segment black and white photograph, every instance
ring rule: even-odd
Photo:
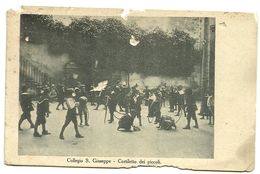
[[[31,14],[20,14],[19,81],[19,115],[12,115],[17,118],[18,142],[18,156],[69,156],[92,157],[106,157],[153,158],[189,158],[214,159],[214,137],[215,115],[214,110],[215,78],[215,17],[170,17],[154,16],[148,17],[140,16],[86,16]]]

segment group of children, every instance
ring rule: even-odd
[[[21,125],[24,120],[28,120],[31,126],[30,127],[34,129],[33,137],[40,137],[43,135],[50,135],[51,133],[46,130],[46,117],[49,117],[50,112],[49,109],[49,93],[48,89],[42,88],[38,95],[36,110],[36,120],[34,125],[31,119],[31,112],[35,109],[32,100],[33,96],[29,91],[29,87],[23,86],[21,90],[20,101],[22,112],[21,118],[20,118],[18,126],[19,130],[22,130]],[[87,98],[82,94],[78,88],[74,89],[66,89],[65,103],[67,107],[67,111],[65,121],[63,125],[60,133],[59,138],[63,140],[64,138],[64,131],[71,121],[74,125],[74,128],[76,133],[75,136],[77,138],[83,138],[83,136],[79,133],[77,119],[77,115],[81,116],[80,117],[80,125],[83,125],[83,114],[85,119],[85,126],[88,126],[88,117]],[[42,124],[42,134],[39,135],[38,128]]]
[[[42,135],[48,135],[51,133],[46,130],[46,117],[48,117],[50,112],[49,110],[49,106],[48,93],[46,89],[41,89],[40,92],[37,104],[37,109],[36,111],[37,115],[36,120],[34,125],[31,119],[31,111],[35,110],[32,102],[33,95],[29,92],[29,88],[25,86],[23,86],[21,90],[20,101],[21,108],[23,113],[22,114],[20,119],[18,125],[19,130],[22,130],[21,125],[24,120],[28,120],[31,126],[29,127],[34,128],[34,133],[32,134],[36,137],[41,137],[41,136],[38,132],[38,126],[41,125],[42,125]]]
[[[64,140],[64,131],[71,121],[74,125],[75,133],[75,138],[83,138],[78,129],[77,115],[79,115],[80,121],[80,125],[84,126],[89,126],[88,121],[88,117],[89,115],[87,105],[88,100],[84,92],[84,88],[82,91],[78,88],[68,88],[59,98],[59,103],[56,108],[58,111],[61,104],[63,108],[67,110],[65,121],[61,129],[59,136],[60,139]],[[49,93],[48,89],[42,88],[39,93],[37,101],[36,112],[37,117],[34,125],[31,119],[31,112],[34,108],[32,101],[32,96],[28,90],[30,89],[24,85],[21,90],[20,100],[20,104],[23,112],[19,121],[18,127],[21,131],[21,124],[26,118],[30,124],[30,127],[34,129],[33,137],[39,137],[51,134],[46,128],[46,117],[48,117],[50,113],[49,108]],[[140,93],[137,89],[133,87],[125,99],[127,99],[128,103],[125,107],[125,112],[133,115],[133,118],[137,117],[139,120],[139,126],[143,125],[142,124],[141,119],[141,108],[142,100],[149,96],[149,102],[145,102],[148,106],[149,110],[148,117],[156,117],[155,124],[159,123],[161,118],[161,112],[160,112],[162,105],[162,97],[160,92],[154,92],[152,96],[150,92],[144,91],[147,93]],[[190,123],[192,118],[195,123],[194,128],[199,128],[198,122],[196,116],[197,107],[195,99],[191,89],[187,89],[182,93],[178,93],[178,111],[177,116],[182,109],[184,114],[187,118],[187,124],[183,129],[190,129]],[[120,97],[117,97],[119,93],[113,90],[109,96],[106,104],[109,110],[110,116],[109,124],[114,121],[114,113]],[[208,107],[208,111],[213,114],[214,108],[213,97],[208,96],[207,101],[204,101]],[[174,111],[175,107],[171,107],[173,103],[170,101],[170,112]],[[38,128],[41,124],[42,128],[42,134],[38,133]],[[64,100],[66,105],[67,109],[63,106]],[[84,117],[84,125],[83,122],[83,115]]]

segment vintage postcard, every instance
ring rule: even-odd
[[[93,9],[38,7],[24,7],[18,12],[10,10],[7,14],[6,103],[5,128],[5,164],[10,165],[61,166],[81,167],[126,168],[142,166],[159,167],[167,166],[197,170],[250,171],[254,170],[255,136],[256,70],[256,15],[247,13],[206,12],[149,10],[124,13],[124,9]]]

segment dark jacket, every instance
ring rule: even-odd
[[[193,112],[197,110],[196,102],[194,96],[192,95],[187,95],[186,100],[186,105],[185,105],[187,108],[187,112]]]
[[[20,104],[23,112],[29,112],[34,110],[33,108],[32,99],[32,95],[28,93],[22,93],[20,97]]]
[[[49,101],[47,97],[41,97],[38,103],[37,104],[37,115],[40,116],[44,116],[49,113]]]

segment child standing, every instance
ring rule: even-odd
[[[41,91],[38,103],[37,104],[37,116],[34,129],[34,133],[33,136],[36,137],[41,137],[37,130],[39,125],[42,125],[42,135],[47,135],[51,134],[46,130],[45,124],[46,126],[46,118],[44,118],[49,116],[49,108],[48,91],[46,90],[41,90]]]
[[[185,107],[186,105],[187,117],[187,125],[182,129],[190,129],[190,124],[191,118],[194,120],[195,124],[194,128],[199,128],[197,120],[196,115],[197,106],[196,105],[194,96],[192,94],[192,90],[190,89],[188,89],[185,91],[186,95],[186,103]]]
[[[81,135],[80,134],[78,130],[77,119],[77,117],[76,119],[77,114],[76,110],[77,104],[74,98],[73,97],[73,93],[74,93],[72,89],[71,90],[67,90],[68,92],[68,99],[67,97],[65,104],[66,102],[67,108],[68,108],[66,117],[64,125],[62,127],[59,138],[63,140],[64,140],[64,136],[63,134],[65,130],[65,129],[69,124],[72,121],[74,125],[74,128],[76,133],[75,137],[78,138],[85,138]]]

